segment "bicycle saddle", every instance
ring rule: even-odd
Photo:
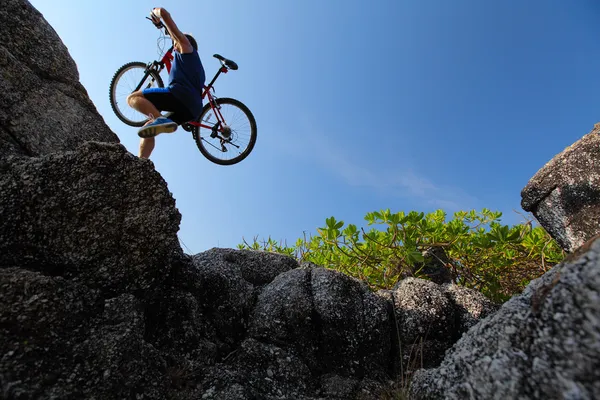
[[[226,66],[230,69],[232,70],[236,70],[238,69],[238,65],[233,61],[225,58],[218,54],[215,54],[212,56],[218,59]]]

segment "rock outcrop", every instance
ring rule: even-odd
[[[417,372],[412,382],[411,395],[416,399],[600,399],[600,240],[595,239],[589,243],[589,248],[556,266],[542,277],[532,282],[522,294],[511,299],[496,313],[478,323],[453,346],[439,367]]]
[[[409,375],[417,369],[437,366],[442,360],[446,350],[452,346],[475,322],[495,312],[498,307],[478,292],[452,284],[439,285],[433,282],[414,278],[406,278],[398,283],[393,290],[382,290],[377,293],[390,301],[395,309],[394,317],[399,343],[394,342],[399,348],[394,351],[401,355],[397,361],[403,365],[397,365],[404,373]]]
[[[377,398],[379,391],[415,356],[415,343],[426,343],[426,366],[437,366],[444,353],[473,323],[493,312],[496,308],[480,294],[466,289],[409,278],[390,291],[371,292],[364,283],[337,272],[312,265],[301,266],[292,258],[270,253],[216,248],[193,256],[183,254],[177,239],[180,215],[164,181],[150,162],[131,155],[119,144],[88,142],[76,150],[37,157],[11,157],[0,161],[0,389],[5,398],[71,398],[280,399],[328,399]]]
[[[59,151],[72,150],[82,143],[89,140],[118,143],[119,139],[108,127],[89,98],[85,89],[80,83],[77,68],[67,49],[53,29],[36,9],[26,0],[3,0],[0,9],[0,35],[3,39],[0,45],[0,158],[13,154],[29,156],[36,156]]]
[[[410,393],[415,399],[545,398],[599,399],[600,393],[600,241],[589,241],[589,247],[579,245],[598,231],[598,127],[542,169],[523,191],[523,203],[567,250],[580,249],[499,309],[477,292],[448,283],[449,277],[437,273],[436,264],[426,265],[436,282],[405,278],[392,289],[373,293],[360,280],[311,264],[300,265],[291,257],[263,252],[215,248],[193,256],[184,254],[176,238],[181,217],[167,186],[150,161],[131,156],[107,128],[79,82],[76,66],[54,31],[26,0],[6,0],[0,10],[0,32],[6,40],[0,47],[0,363],[0,397],[8,399],[50,398],[71,399],[91,398],[198,399],[375,399],[400,372],[414,375]],[[430,255],[443,264],[442,255]]]
[[[156,278],[166,274],[171,254],[179,245],[177,234],[181,217],[163,179],[154,169],[150,162],[141,162],[121,145],[88,142],[77,151],[55,154],[37,158],[13,157],[0,162],[1,213],[0,234],[0,266],[17,266],[67,278],[76,277],[81,284],[115,294],[149,289]]]
[[[544,166],[530,181],[522,191],[522,206],[525,211],[531,211],[539,222],[550,234],[565,251],[572,252],[600,231],[600,124],[596,124],[593,130],[578,141],[564,150]]]

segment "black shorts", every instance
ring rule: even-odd
[[[175,97],[170,91],[168,87],[166,88],[149,88],[142,91],[143,95],[147,99],[160,111],[172,112],[173,114],[168,117],[179,125],[194,119],[194,117],[184,104]]]

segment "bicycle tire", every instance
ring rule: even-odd
[[[134,61],[121,66],[114,75],[111,81],[109,89],[109,99],[113,111],[120,120],[129,126],[140,127],[147,121],[147,117],[131,108],[126,102],[126,95],[130,94],[135,87],[128,86],[129,93],[125,90],[124,98],[118,93],[120,84],[124,75],[129,71],[135,69],[141,69],[140,74],[144,76],[147,65],[146,63]],[[164,87],[163,81],[158,72],[154,71],[150,71],[149,74],[156,82],[156,87]],[[118,107],[120,103],[124,103],[123,108]],[[131,112],[131,116],[125,114],[125,112]],[[139,79],[136,83],[140,85]]]
[[[230,106],[233,111],[238,110],[248,121],[241,121],[248,124],[248,133],[243,133],[241,128],[231,127],[232,135],[229,141],[223,142],[229,144],[231,149],[238,149],[237,145],[242,143],[243,136],[248,137],[248,141],[244,148],[236,152],[236,156],[232,158],[223,158],[213,155],[205,143],[215,146],[208,142],[208,139],[215,139],[220,142],[220,146],[225,146],[218,138],[211,138],[210,133],[213,131],[206,128],[195,126],[192,127],[192,134],[199,150],[209,161],[221,165],[230,165],[237,164],[248,156],[254,148],[257,138],[257,125],[254,117],[248,107],[238,100],[230,98],[217,98],[216,102],[222,113],[224,106]],[[209,102],[203,108],[201,116],[196,120],[205,124],[210,124],[211,117],[209,113],[214,114]],[[223,115],[227,124],[227,119],[231,113],[227,111],[228,116]],[[230,123],[237,123],[238,119],[233,118]],[[228,154],[229,150],[226,152],[221,151],[221,154]],[[207,133],[202,136],[201,129]]]

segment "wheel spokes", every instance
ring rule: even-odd
[[[130,107],[127,101],[127,97],[134,92],[144,77],[145,73],[145,69],[140,66],[132,66],[132,67],[125,69],[118,78],[112,94],[114,104],[117,109],[116,111],[125,119],[133,123],[139,123],[144,121],[148,118],[143,114]],[[140,87],[140,89],[154,87],[158,87],[157,81],[152,75],[148,75]]]
[[[231,131],[229,138],[223,137],[221,133],[224,128],[217,129],[219,133],[215,138],[211,134],[214,128],[219,122],[221,118],[217,118],[214,110],[210,109],[205,116],[202,117],[202,123],[208,125],[212,125],[212,129],[201,128],[200,133],[201,140],[210,146],[205,146],[205,149],[215,157],[225,160],[238,157],[245,151],[249,144],[251,136],[251,124],[245,113],[239,108],[234,105],[225,103],[220,105],[219,111],[225,124]]]

